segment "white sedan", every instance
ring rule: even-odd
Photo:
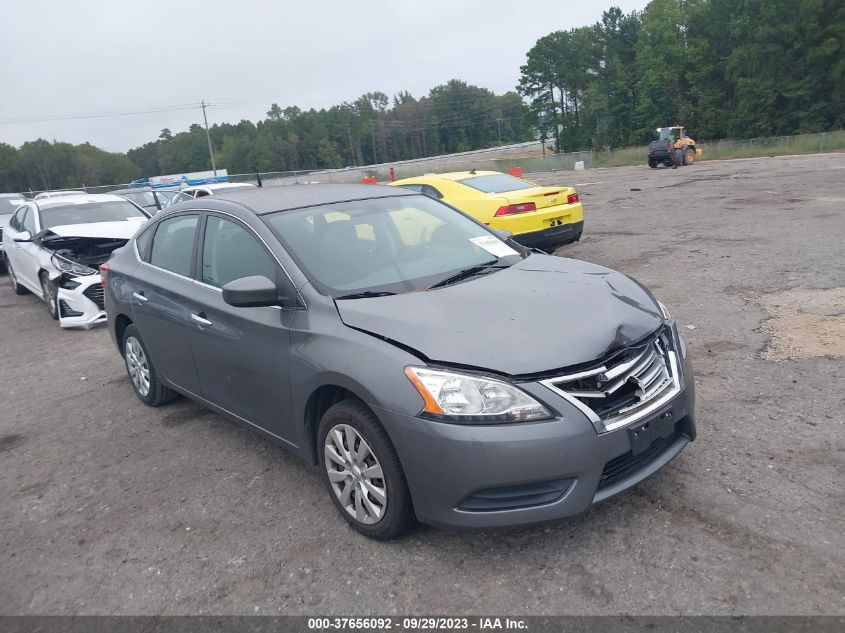
[[[193,198],[197,198],[215,195],[220,195],[226,192],[230,192],[240,190],[256,188],[256,185],[249,183],[241,183],[228,182],[224,183],[214,183],[202,185],[191,186],[181,189],[181,193],[189,195]]]
[[[123,246],[150,216],[136,205],[118,196],[110,195],[75,196],[28,201],[17,209],[3,233],[3,244],[6,256],[6,264],[12,288],[18,295],[31,292],[45,301],[51,316],[59,321],[61,326],[88,328],[106,319],[103,301],[103,290],[99,266],[109,258],[113,250]]]

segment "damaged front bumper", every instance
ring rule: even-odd
[[[52,280],[56,283],[57,292],[56,296],[58,303],[59,320],[61,328],[78,328],[89,329],[96,324],[106,321],[106,314],[104,308],[104,291],[100,274],[76,276],[61,273]]]

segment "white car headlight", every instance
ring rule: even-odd
[[[658,301],[657,302],[663,316],[664,320],[669,320],[671,319],[671,315],[668,309],[662,302]]]
[[[447,421],[469,424],[507,423],[547,419],[553,417],[549,410],[526,393],[515,386],[500,380],[421,367],[406,367],[406,375],[424,400],[424,411],[431,416]]]
[[[96,273],[99,271],[54,254],[51,258],[51,262],[59,271],[73,275],[91,275]]]

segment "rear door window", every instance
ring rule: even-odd
[[[188,277],[192,276],[194,256],[194,246],[199,215],[181,215],[163,221],[159,223],[153,236],[149,259],[149,263],[160,268]]]
[[[143,231],[136,239],[136,247],[140,256],[143,261],[149,261],[148,252],[152,237],[154,233],[154,228],[152,227]]]

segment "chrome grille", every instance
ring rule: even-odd
[[[606,432],[634,422],[652,412],[680,391],[677,359],[667,335],[662,333],[645,342],[628,348],[590,369],[541,381],[547,387],[570,401],[589,417],[598,432]]]

